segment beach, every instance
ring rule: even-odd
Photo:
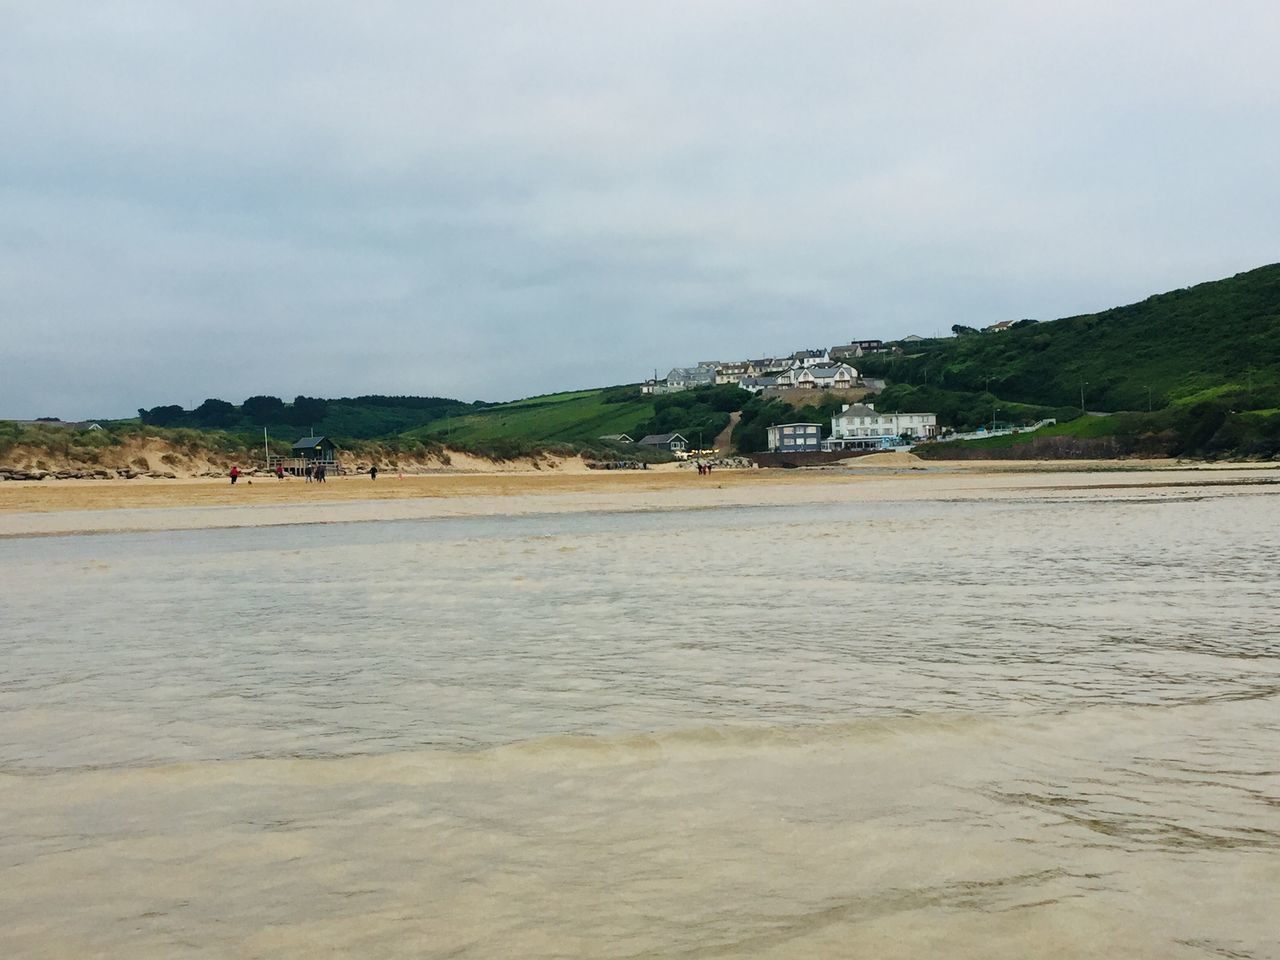
[[[857,458],[831,468],[789,470],[775,469],[718,470],[701,477],[688,465],[664,464],[648,470],[587,470],[579,460],[547,466],[398,475],[389,471],[372,480],[366,475],[332,476],[323,485],[296,478],[248,477],[233,485],[225,478],[105,480],[54,480],[0,483],[0,535],[244,526],[594,510],[681,509],[830,502],[1035,496],[1118,488],[1156,492],[1195,486],[1224,488],[1280,483],[1280,466],[1244,464],[1186,464],[1170,461],[1026,462],[996,463],[976,461],[930,463],[902,453]]]
[[[0,484],[1,635],[0,734],[0,953],[25,957],[443,957],[1016,958],[1280,956],[1272,901],[1280,880],[1279,600],[1280,490],[1276,470],[969,470],[885,463],[847,470],[593,473],[338,478],[318,488],[298,482],[127,481]]]

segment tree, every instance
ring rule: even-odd
[[[167,427],[177,425],[184,419],[186,412],[180,405],[163,405],[148,409],[139,408],[138,415],[143,424],[161,427]]]
[[[328,404],[326,400],[318,398],[310,398],[300,395],[295,397],[293,402],[287,413],[287,420],[290,424],[301,427],[311,426],[324,419]]]
[[[976,328],[969,326],[959,324],[955,324],[951,328],[952,333],[958,337],[976,334],[979,332]]]
[[[224,400],[208,398],[192,412],[192,418],[198,425],[208,427],[227,427],[236,424],[239,419],[237,408],[232,404]]]
[[[248,397],[241,406],[241,411],[246,418],[256,423],[276,423],[283,420],[285,408],[284,402],[279,397],[262,395]]]

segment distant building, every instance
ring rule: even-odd
[[[674,368],[668,373],[664,383],[655,384],[654,393],[672,393],[714,384],[716,380],[716,365],[708,363],[701,363],[692,367]]]
[[[778,374],[792,368],[795,364],[791,358],[762,358],[755,360],[748,361],[747,375],[753,377],[760,377]]]
[[[818,389],[849,388],[857,385],[858,371],[845,363],[825,366],[799,367],[786,371],[777,377],[777,386],[785,388]]]
[[[991,333],[1006,332],[1013,328],[1015,321],[1002,321],[983,328],[983,332]]]
[[[817,452],[822,448],[821,425],[814,423],[791,423],[771,426],[767,428],[767,443],[769,451],[776,453]]]
[[[688,441],[676,432],[671,434],[647,435],[637,442],[641,445],[649,446],[675,453],[684,452],[688,446]]]
[[[830,439],[825,443],[826,449],[859,448],[877,448],[895,445],[904,437],[915,439],[929,438],[937,435],[936,413],[884,413],[876,411],[873,404],[856,403],[844,406],[839,414],[832,418],[832,430]]]
[[[832,359],[855,358],[870,354],[886,352],[886,348],[881,340],[877,339],[855,340],[845,345],[833,346],[828,352]]]
[[[907,343],[913,343],[922,342],[925,338],[915,334],[911,334],[900,338],[900,342]]]
[[[826,366],[830,364],[831,359],[826,349],[809,349],[796,351],[790,358],[793,366],[804,367]]]
[[[778,385],[778,377],[774,376],[750,376],[741,378],[738,382],[739,387],[753,393],[758,393],[766,389],[776,388]]]
[[[597,439],[619,443],[633,443],[634,440],[624,433],[625,434],[611,435],[602,435]]]
[[[750,361],[734,361],[732,362],[723,362],[716,365],[715,381],[716,385],[737,384],[744,377],[749,375]]]

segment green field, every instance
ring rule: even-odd
[[[653,416],[654,406],[650,399],[626,399],[621,402],[605,402],[618,391],[601,389],[576,391],[524,399],[509,403],[485,407],[463,415],[443,418],[406,434],[421,439],[432,439],[460,446],[484,445],[503,440],[513,440],[535,444],[566,443],[592,443],[603,435],[633,433],[637,425]]]

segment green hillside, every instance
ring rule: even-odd
[[[547,395],[479,408],[436,420],[424,427],[407,432],[413,437],[445,441],[451,446],[469,447],[486,445],[501,440],[514,440],[532,444],[567,443],[590,443],[605,435],[633,432],[638,424],[652,417],[655,408],[650,398],[642,398],[637,388],[612,388],[604,390],[589,390]]]
[[[924,385],[969,392],[986,391],[1002,400],[1050,407],[1081,406],[1082,389],[1087,410],[1142,411],[1215,400],[1235,409],[1280,408],[1280,263],[1227,278],[1150,297],[1140,303],[1044,323],[1026,323],[1004,333],[975,333],[910,345],[905,356],[880,355],[863,358],[858,366],[866,375],[887,377],[891,382]]]

